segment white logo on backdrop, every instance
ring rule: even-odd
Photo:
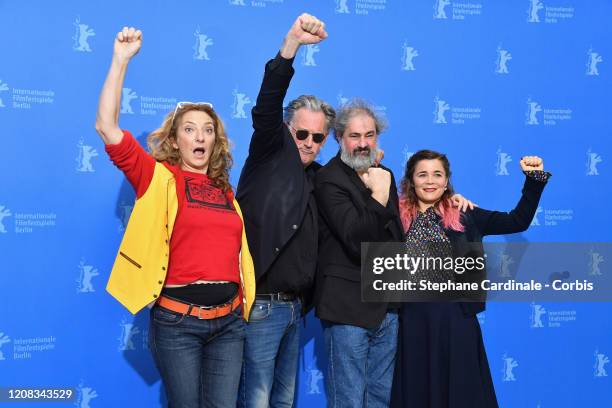
[[[344,97],[342,91],[338,93],[337,98],[337,102],[340,107],[348,103],[349,99],[348,97]]]
[[[587,152],[587,159],[586,166],[587,170],[586,171],[586,175],[591,176],[595,176],[599,175],[597,167],[597,164],[602,162],[602,158],[599,154],[595,153],[590,149]]]
[[[407,71],[414,71],[415,69],[413,59],[419,55],[417,50],[410,46],[404,41],[403,48],[402,65],[401,69]]]
[[[84,144],[83,139],[80,139],[77,145],[78,153],[76,160],[77,165],[75,170],[78,172],[93,172],[95,171],[92,166],[91,159],[98,156],[97,150],[91,146]]]
[[[447,19],[446,11],[445,8],[449,5],[451,4],[450,0],[436,0],[434,6],[434,18],[437,19]]]
[[[537,115],[538,113],[542,111],[542,107],[538,102],[534,101],[529,97],[527,100],[526,123],[528,125],[539,125],[539,121]]]
[[[607,377],[608,375],[604,365],[608,364],[610,362],[609,358],[605,355],[597,350],[595,350],[594,357],[595,355],[594,373],[594,377]]]
[[[319,46],[316,44],[310,44],[305,47],[303,54],[302,63],[303,66],[317,66],[316,62],[314,58],[314,54],[319,52],[320,50]]]
[[[533,226],[539,226],[541,225],[538,218],[538,215],[543,212],[543,208],[540,206],[538,206],[538,207],[535,214],[533,219],[530,225]]]
[[[132,100],[136,99],[138,96],[135,91],[134,91],[130,88],[123,88],[122,90],[121,109],[120,113],[134,114],[131,104]]]
[[[604,61],[602,57],[599,53],[595,52],[591,49],[587,52],[588,59],[587,62],[587,66],[586,75],[593,76],[598,76],[599,74],[597,64]]]
[[[193,48],[195,52],[194,53],[193,58],[197,60],[210,60],[207,50],[208,47],[214,44],[213,40],[205,34],[201,32],[199,26],[193,35],[197,38],[195,44]]]
[[[528,22],[533,23],[537,23],[541,22],[539,17],[538,12],[544,8],[544,4],[539,0],[529,0],[530,5],[527,11],[528,13]]]
[[[542,318],[546,313],[546,309],[541,305],[533,302],[531,304],[531,328],[542,328],[544,327],[543,323]]]
[[[500,277],[511,277],[510,269],[510,265],[514,264],[515,262],[513,258],[509,255],[503,252],[500,256]]]
[[[80,18],[78,16],[73,24],[76,30],[74,36],[72,37],[74,42],[73,45],[73,50],[83,52],[90,52],[92,51],[88,42],[88,38],[95,35],[94,30],[87,25],[80,22]]]
[[[445,101],[436,96],[434,99],[434,104],[435,108],[434,112],[434,123],[439,124],[446,124],[447,122],[445,114],[450,109],[450,105]]]
[[[515,359],[504,354],[502,358],[503,362],[503,367],[502,371],[503,373],[503,377],[502,381],[507,382],[512,381],[516,381],[516,378],[513,372],[514,368],[518,367],[518,363]]]
[[[79,269],[79,278],[77,281],[77,292],[80,293],[94,292],[92,281],[93,277],[98,276],[99,274],[98,270],[91,265],[86,265],[85,261],[81,260],[78,267]]]
[[[127,204],[124,202],[119,206],[120,212],[120,217],[121,223],[118,230],[123,231],[127,227],[130,216],[133,209],[133,204]]]
[[[74,405],[80,408],[90,408],[90,401],[98,396],[97,392],[93,388],[84,386],[85,385],[81,383],[77,389],[78,393],[78,397]]]
[[[245,106],[252,103],[251,99],[245,94],[238,91],[238,89],[233,89],[233,96],[234,98],[232,106],[232,118],[240,119],[247,118],[245,110]]]
[[[241,6],[245,6],[244,0],[230,0],[230,4],[232,5]]]
[[[341,14],[346,14],[350,13],[347,3],[348,0],[336,0],[336,7],[335,12]]]
[[[308,371],[308,389],[307,394],[313,395],[314,394],[322,394],[321,389],[319,385],[320,381],[323,379],[323,375],[321,371],[317,369],[311,368]]]
[[[7,231],[3,223],[4,218],[5,218],[12,215],[11,211],[3,205],[0,205],[0,233],[7,233]]]
[[[9,89],[8,85],[1,80],[0,81],[0,92],[8,91]],[[0,107],[6,107],[2,100],[2,98],[0,98]]]
[[[604,262],[604,256],[596,252],[591,249],[589,252],[589,275],[594,276],[601,276],[602,274],[600,268],[600,264]]]
[[[501,45],[497,47],[497,54],[496,67],[495,72],[499,74],[508,74],[509,72],[507,64],[508,64],[508,61],[512,59],[512,54],[508,50],[502,49]]]
[[[2,349],[2,346],[10,342],[11,341],[8,335],[6,335],[2,332],[0,332],[0,361],[5,360],[7,360],[6,359],[1,349]]]
[[[512,158],[508,153],[502,152],[501,147],[497,149],[496,176],[505,176],[509,175],[508,169],[507,168],[507,164],[512,161]]]
[[[132,323],[128,322],[124,320],[120,324],[121,330],[121,334],[119,338],[118,337],[119,343],[118,351],[134,350],[135,349],[133,341],[133,338],[135,335],[140,333],[140,329]]]
[[[404,159],[404,162],[407,162],[409,159],[414,153],[408,146],[405,146],[402,152],[402,155]]]

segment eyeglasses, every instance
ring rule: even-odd
[[[295,133],[297,139],[299,140],[303,140],[307,139],[310,134],[312,134],[313,142],[318,144],[322,143],[325,138],[325,134],[321,133],[312,133],[309,131],[305,129],[296,129],[292,126],[289,124],[287,124],[288,127],[292,129]]]
[[[210,108],[210,109],[214,109],[212,104],[208,102],[198,102],[182,101],[177,103],[172,117],[172,122],[174,122],[175,117],[178,110],[184,107],[189,106],[206,106]]]

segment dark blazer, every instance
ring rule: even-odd
[[[257,279],[265,274],[280,252],[294,234],[304,217],[312,188],[307,180],[307,172],[314,172],[321,166],[317,163],[312,163],[305,171],[296,145],[287,127],[283,121],[283,101],[294,72],[291,60],[286,60],[278,55],[275,59],[269,61],[266,65],[264,76],[256,104],[251,111],[254,131],[249,148],[249,154],[243,167],[238,184],[236,197],[243,211],[245,227]]]
[[[538,181],[531,177],[526,176],[520,200],[514,209],[509,212],[491,211],[476,207],[462,215],[462,222],[465,228],[464,232],[449,230],[444,230],[451,242],[454,256],[464,256],[477,257],[485,255],[482,243],[482,238],[487,235],[500,235],[521,232],[527,230],[537,210],[540,198],[546,183]],[[477,314],[485,310],[485,293],[481,291],[479,295],[481,302],[467,302],[461,303],[463,311],[466,316]],[[459,281],[479,282],[486,278],[486,267],[482,274],[470,274],[460,275]]]
[[[316,314],[319,318],[336,323],[347,324],[368,328],[380,326],[388,308],[388,303],[366,303],[361,301],[361,242],[388,242],[401,240],[403,235],[399,216],[397,192],[395,181],[391,172],[392,179],[388,204],[384,207],[371,197],[371,191],[367,189],[355,171],[342,162],[339,154],[318,171],[315,180],[315,194],[319,215],[319,264],[315,285],[314,303],[316,308]]]

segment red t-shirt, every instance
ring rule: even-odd
[[[207,175],[180,170],[179,166],[172,166],[164,163],[168,169],[172,171],[175,177],[179,207],[170,242],[169,265],[165,285],[185,285],[199,280],[240,282],[239,271],[239,255],[241,246],[242,222],[233,205],[233,192],[226,193],[214,186]],[[106,145],[106,150],[114,164],[122,171],[135,190],[138,199],[144,195],[152,179],[156,160],[146,152],[128,131],[123,131],[124,137],[120,143],[113,145]]]

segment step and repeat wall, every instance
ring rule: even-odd
[[[492,240],[507,242],[609,242],[612,237],[609,213],[612,181],[612,114],[612,2],[605,0],[322,0],[74,1],[0,1],[0,124],[4,151],[0,174],[0,306],[0,387],[73,387],[76,395],[71,403],[79,407],[150,407],[167,405],[159,377],[147,347],[148,310],[133,316],[105,292],[106,281],[134,202],[134,191],[108,158],[94,128],[98,96],[111,60],[114,35],[124,26],[135,26],[144,32],[143,48],[130,64],[121,99],[120,126],[131,131],[142,144],[178,101],[211,101],[224,120],[232,140],[235,163],[230,180],[236,185],[252,134],[250,110],[255,102],[266,60],[273,58],[294,18],[306,11],[326,22],[330,38],[320,44],[302,48],[294,61],[296,71],[287,99],[305,93],[316,94],[336,106],[358,96],[370,101],[388,120],[390,127],[380,138],[386,163],[400,180],[407,157],[423,147],[448,153],[456,190],[486,209],[510,210],[517,203],[523,179],[518,162],[523,155],[540,155],[553,174],[529,231]],[[479,316],[500,406],[515,408],[609,407],[612,403],[612,306],[608,303],[493,303]],[[326,360],[320,323],[311,312],[307,317],[302,340],[296,406],[325,407]],[[590,265],[607,275],[611,261],[593,250]],[[323,164],[337,153],[338,143],[328,139],[318,160]]]

